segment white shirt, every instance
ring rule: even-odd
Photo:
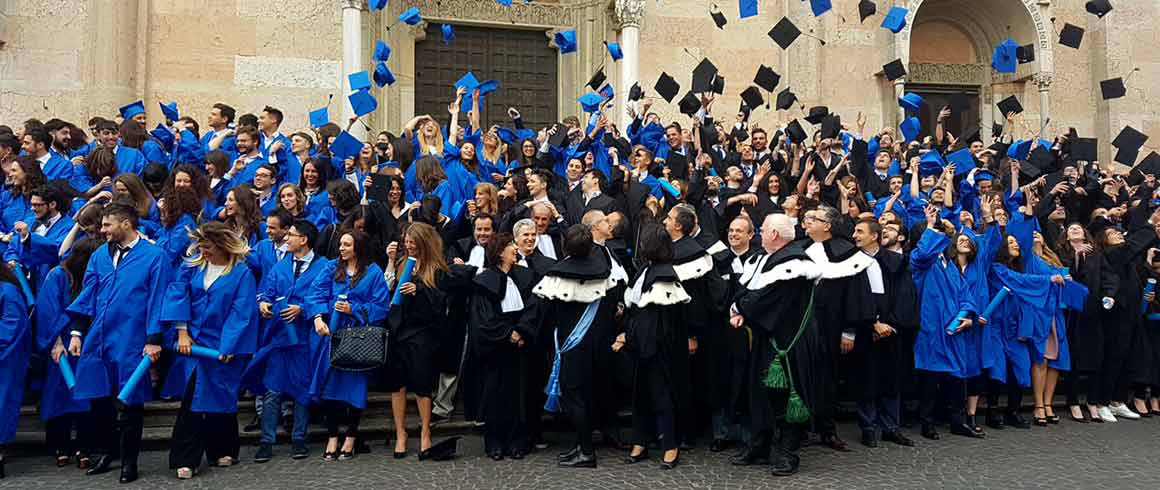
[[[204,283],[203,281],[204,289],[208,290],[214,282],[224,274],[226,270],[226,266],[223,266],[206,263],[205,266]]]
[[[133,240],[127,244],[123,246],[124,252],[119,254],[116,248],[110,251],[112,255],[113,263],[114,267],[117,267],[120,261],[122,255],[123,255],[136,246],[140,240],[140,235],[135,233]]]
[[[550,236],[541,233],[537,238],[536,246],[539,251],[546,256],[554,260],[557,260],[555,248]]]
[[[52,153],[49,151],[42,156],[37,159],[42,170],[42,171],[51,157]]]
[[[42,237],[46,235],[48,230],[52,228],[63,216],[58,212],[54,217],[50,219],[46,223],[38,220],[32,228],[31,233]]]

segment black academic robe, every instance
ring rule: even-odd
[[[906,342],[907,334],[916,330],[918,326],[917,296],[906,257],[898,253],[882,249],[874,256],[882,281],[882,291],[872,293],[878,321],[893,327],[895,334],[875,340],[872,329],[868,334],[859,333],[856,337],[854,348],[849,354],[848,377],[850,394],[860,400],[871,400],[900,394],[902,375],[907,372],[906,348],[913,348]]]
[[[389,334],[387,367],[384,371],[387,387],[394,389],[408,383],[408,390],[420,396],[432,396],[440,368],[437,359],[440,346],[446,342],[463,342],[463,337],[455,338],[453,334],[448,334],[449,327],[446,316],[448,291],[461,291],[470,284],[475,268],[468,266],[451,266],[450,272],[436,272],[435,287],[430,287],[417,278],[412,279],[417,291],[412,295],[405,295],[402,304],[391,306],[387,319]],[[392,288],[398,288],[397,282]]]
[[[688,398],[692,403],[678,406],[679,434],[684,439],[694,438],[714,406],[712,401],[723,397],[714,383],[711,368],[712,346],[721,344],[722,329],[718,328],[715,320],[721,317],[725,301],[723,282],[717,272],[711,256],[702,243],[695,237],[683,237],[673,243],[674,254],[673,268],[686,291],[692,299],[684,305],[683,333],[687,339],[696,338],[698,343],[697,353],[688,356],[689,382],[681,389],[688,389],[697,396]]]
[[[607,214],[616,211],[621,211],[622,209],[617,201],[606,194],[601,194],[585,202],[582,192],[577,191],[570,194],[567,204],[567,211],[565,216],[568,223],[576,224],[581,222],[583,215],[592,210],[599,210]]]
[[[648,266],[634,279],[625,297],[625,319],[626,351],[633,361],[632,376],[632,410],[638,431],[648,433],[655,423],[654,416],[661,411],[675,417],[676,408],[688,405],[690,401],[687,337],[682,327],[686,304],[691,300],[670,264]],[[665,441],[668,447],[674,446],[676,441]],[[639,441],[641,445],[650,441]]]
[[[716,386],[716,397],[712,400],[714,409],[726,408],[733,413],[744,413],[748,389],[746,387],[751,335],[749,327],[734,329],[728,325],[728,315],[721,315],[720,320],[714,328],[721,330],[721,335],[717,336],[718,344],[708,347],[713,359],[710,364],[712,385]],[[760,249],[750,248],[739,256],[730,249],[723,250],[713,255],[716,271],[721,277],[724,283],[726,298],[732,299],[740,289],[740,279],[744,270],[744,265],[751,259],[761,253]]]
[[[1073,372],[1084,374],[1096,373],[1100,371],[1104,356],[1104,323],[1112,320],[1109,311],[1103,308],[1102,301],[1104,297],[1117,298],[1121,280],[1113,271],[1104,254],[1100,252],[1094,252],[1082,258],[1063,256],[1059,257],[1064,266],[1068,267],[1074,280],[1088,288],[1089,293],[1082,312],[1066,311],[1068,320],[1067,327],[1068,345]]]

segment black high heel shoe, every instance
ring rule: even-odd
[[[336,461],[338,453],[335,451],[324,451],[322,455],[323,461],[329,462]]]
[[[630,452],[624,460],[624,464],[634,464],[648,459],[648,449],[646,448],[639,453],[640,454],[634,455]]]
[[[346,461],[354,458],[358,451],[339,451],[338,456],[338,461]]]
[[[1044,406],[1037,406],[1033,408],[1037,411],[1033,412],[1034,424],[1035,426],[1045,427],[1049,425],[1048,419],[1046,416],[1040,417],[1036,412],[1044,410]]]
[[[405,451],[399,452],[394,450],[393,454],[393,458],[396,459],[403,459],[407,457],[409,452]]]

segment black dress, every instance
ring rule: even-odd
[[[416,277],[411,281],[417,286],[414,295],[403,295],[402,304],[391,307],[387,320],[389,336],[387,365],[384,370],[384,386],[387,391],[394,392],[404,389],[420,397],[429,397],[433,394],[438,373],[436,355],[440,344],[446,336],[447,291],[468,286],[476,268],[468,266],[451,266],[450,273],[436,272],[436,287],[429,287]]]

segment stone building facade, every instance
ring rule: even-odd
[[[95,114],[112,115],[120,105],[144,97],[151,121],[161,119],[157,101],[176,101],[183,112],[203,121],[212,103],[224,101],[250,113],[269,103],[285,110],[287,130],[305,127],[309,111],[327,104],[335,121],[350,116],[345,73],[372,68],[370,58],[375,41],[383,38],[393,50],[389,64],[398,82],[376,92],[380,106],[366,121],[369,127],[396,129],[418,112],[431,112],[442,90],[450,99],[452,75],[486,62],[500,73],[501,86],[519,87],[498,101],[517,103],[536,93],[547,121],[578,113],[585,82],[601,66],[615,89],[617,118],[624,121],[624,95],[637,79],[649,91],[662,71],[672,74],[687,91],[692,69],[704,56],[714,61],[727,87],[715,110],[717,117],[732,120],[743,89],[750,85],[759,63],[782,75],[778,91],[789,86],[802,103],[789,111],[755,110],[754,117],[769,127],[801,116],[802,106],[825,105],[851,122],[859,111],[868,116],[870,130],[899,123],[901,116],[895,99],[906,90],[924,94],[934,107],[950,93],[968,96],[971,107],[955,120],[958,127],[988,127],[1000,118],[995,102],[1014,94],[1027,108],[1022,120],[1028,132],[1054,135],[1074,126],[1081,136],[1099,137],[1101,161],[1111,161],[1111,140],[1127,124],[1152,137],[1148,145],[1160,145],[1160,6],[1160,0],[1113,0],[1114,10],[1102,19],[1085,12],[1084,0],[877,0],[878,14],[859,23],[857,0],[833,0],[833,10],[815,18],[803,0],[761,0],[757,16],[739,20],[737,1],[717,3],[688,0],[537,0],[505,7],[493,0],[397,0],[381,12],[370,12],[364,0],[0,0],[0,123],[15,125],[27,117],[59,117],[80,122]],[[1000,75],[989,68],[992,48],[1007,38],[1035,46],[1035,62],[1020,65],[1016,74]],[[825,43],[803,36],[787,50],[780,50],[766,34],[782,16]],[[446,23],[470,35],[454,54],[428,34]],[[879,26],[892,4],[910,9],[905,29],[896,36]],[[1098,82],[1119,76],[1128,78],[1125,98],[1102,101]],[[555,31],[576,29],[578,52],[556,55],[551,39]],[[1057,43],[1064,22],[1086,29],[1082,46],[1076,50]],[[908,77],[889,83],[882,74],[882,65],[898,57],[907,65]],[[400,11],[417,5],[425,22],[411,27],[395,21]],[[626,57],[613,64],[602,42],[620,41]],[[719,30],[709,16],[715,4],[729,22]],[[658,103],[654,109],[668,117],[678,114],[675,104]],[[500,110],[487,112],[490,122],[503,122]]]

